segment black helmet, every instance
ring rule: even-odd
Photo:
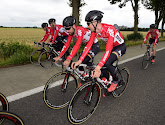
[[[41,26],[42,28],[47,27],[48,27],[48,23],[42,23]]]
[[[88,13],[85,18],[85,21],[90,22],[96,20],[97,21],[101,21],[102,18],[104,13],[98,10],[93,10],[89,12]]]
[[[55,22],[57,21],[53,18],[51,18],[48,20],[49,24],[50,24],[54,22]]]
[[[155,29],[156,28],[156,24],[151,24],[150,27],[150,29]]]
[[[63,23],[63,27],[73,26],[76,22],[76,19],[72,16],[66,16],[68,17],[64,18]]]

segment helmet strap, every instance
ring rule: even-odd
[[[95,30],[94,32],[96,33],[96,29],[98,24],[98,20],[95,27],[93,23],[92,24]]]

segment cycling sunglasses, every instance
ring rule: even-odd
[[[65,27],[66,30],[70,30],[72,28],[70,27]]]
[[[91,23],[93,22],[87,22],[88,27],[90,24]]]

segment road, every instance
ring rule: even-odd
[[[83,125],[164,125],[165,123],[165,79],[165,68],[164,64],[165,60],[165,49],[161,50],[161,51],[157,52],[157,56],[155,64],[151,65],[144,71],[141,67],[142,57],[133,60],[120,65],[122,67],[128,67],[130,71],[131,76],[130,77],[129,85],[127,89],[123,95],[119,98],[115,98],[111,96],[104,98],[102,97],[99,105],[96,111],[90,119],[86,121]],[[24,121],[26,125],[71,125],[67,118],[67,107],[59,110],[53,110],[49,108],[44,104],[43,99],[43,92],[38,93],[18,100],[10,102],[10,111],[15,113],[19,115]]]

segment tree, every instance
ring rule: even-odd
[[[156,23],[158,29],[159,25],[159,24],[162,19],[161,34],[162,37],[163,35],[163,29],[165,21],[165,0],[142,0],[143,5],[148,9],[150,9],[150,10],[155,12],[155,25]]]
[[[72,7],[72,17],[73,15],[76,19],[77,20],[76,25],[80,25],[80,8],[85,5],[87,4],[83,1],[85,0],[69,0],[69,6]]]
[[[139,0],[107,0],[110,1],[110,4],[115,4],[119,2],[120,2],[119,7],[121,8],[127,5],[125,4],[129,1],[130,1],[134,12],[134,33],[137,33],[138,31],[138,22],[139,24],[138,17],[139,19],[138,14],[139,4]]]

